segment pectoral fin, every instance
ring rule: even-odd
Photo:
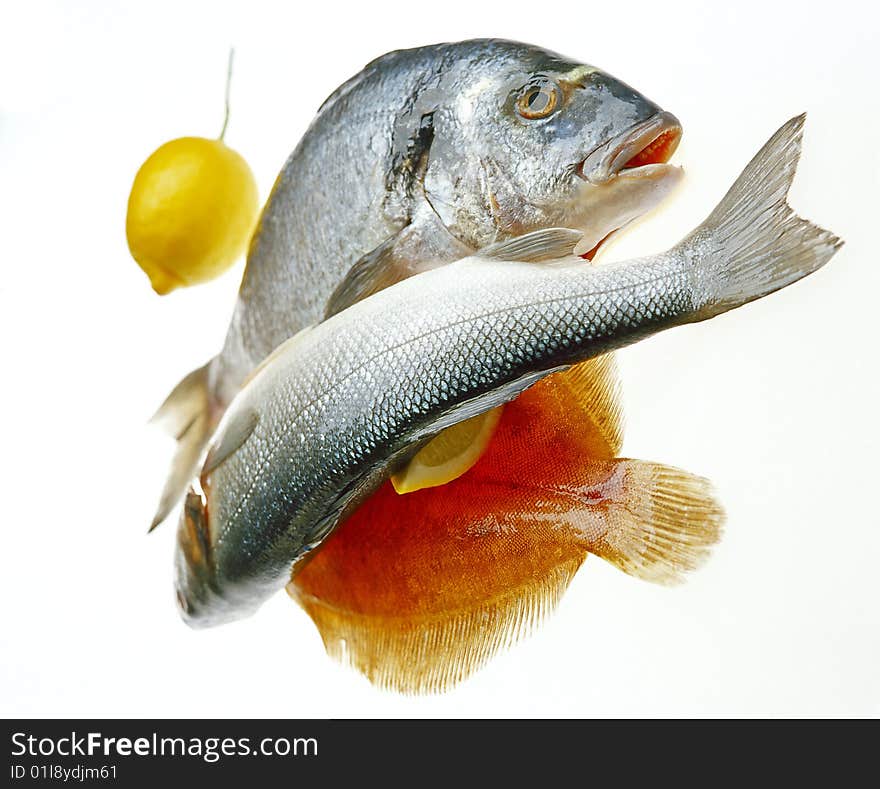
[[[399,258],[397,247],[398,237],[396,235],[366,254],[355,263],[331,295],[325,308],[325,319],[343,310],[357,302],[409,276],[408,269],[408,262]]]
[[[233,413],[215,442],[210,446],[201,472],[203,476],[208,475],[217,468],[244,444],[252,433],[259,421],[259,415],[254,409],[243,409]]]
[[[563,228],[549,228],[536,231],[494,244],[481,250],[477,256],[481,258],[512,262],[551,262],[558,261],[582,263],[574,254],[574,249],[584,236],[580,231]]]
[[[458,259],[469,254],[473,251],[452,236],[436,214],[427,204],[421,203],[410,221],[403,229],[363,256],[356,262],[328,299],[324,317],[328,318],[359,301],[415,274]]]

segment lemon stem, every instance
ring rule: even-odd
[[[230,88],[233,69],[234,51],[232,47],[229,52],[226,82],[225,89],[225,112],[223,124],[219,137],[220,141],[224,141],[224,139],[228,124],[230,112]]]

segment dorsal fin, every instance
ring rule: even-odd
[[[224,428],[219,440],[210,446],[202,471],[202,475],[207,475],[217,468],[230,456],[242,446],[251,434],[259,421],[259,414],[253,409],[247,408],[233,414]]]
[[[544,262],[573,257],[575,248],[584,235],[579,231],[563,228],[549,228],[532,232],[525,235],[491,245],[477,253],[478,257],[486,259],[515,262]]]

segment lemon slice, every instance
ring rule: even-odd
[[[440,433],[427,444],[399,471],[390,477],[396,493],[402,494],[445,484],[461,476],[475,465],[486,449],[499,422],[503,405],[447,428]]]

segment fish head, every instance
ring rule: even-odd
[[[202,488],[201,482],[197,477],[187,492],[181,512],[177,535],[177,547],[175,561],[175,587],[178,610],[183,620],[190,626],[196,628],[209,627],[228,622],[256,609],[257,605],[247,598],[241,599],[234,584],[222,583],[218,579],[213,554],[216,547],[211,535],[209,491]]]
[[[206,608],[212,596],[210,557],[211,545],[208,529],[207,501],[205,495],[193,485],[187,493],[182,507],[178,529],[175,574],[176,599],[181,616],[189,624],[196,624],[201,617],[202,608]]]
[[[506,46],[496,45],[492,57],[471,63],[456,98],[434,114],[434,140],[424,182],[427,197],[452,234],[473,248],[543,228],[562,225],[584,232],[578,253],[588,253],[610,234],[659,204],[680,180],[681,169],[667,163],[682,136],[678,120],[638,92],[603,71],[533,47],[505,42]]]

